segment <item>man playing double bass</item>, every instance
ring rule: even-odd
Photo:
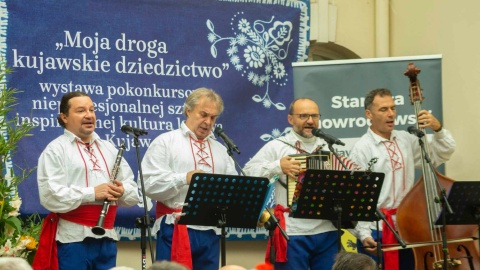
[[[414,183],[415,168],[421,168],[422,161],[421,150],[418,137],[407,132],[395,130],[396,108],[391,92],[387,89],[374,89],[369,92],[365,99],[365,113],[371,124],[367,131],[353,147],[349,157],[361,167],[370,169],[375,172],[385,172],[385,177],[377,206],[385,215],[394,227],[396,210],[405,196],[411,189]],[[424,109],[417,114],[418,128],[430,128],[433,132],[433,136],[427,140],[431,151],[430,156],[432,164],[437,166],[449,160],[455,149],[455,142],[451,135],[433,115]],[[364,249],[359,248],[360,252],[365,251],[370,254],[377,255],[376,244],[377,235],[375,222],[358,222],[354,232],[362,247],[374,247]],[[411,249],[399,251],[401,260],[396,251],[384,252],[384,269],[394,270],[399,269],[409,270],[414,269]],[[395,241],[394,236],[384,223],[380,236],[382,243],[391,243],[390,239]]]

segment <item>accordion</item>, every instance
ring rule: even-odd
[[[336,169],[332,167],[332,157],[336,160],[332,153],[327,151],[322,151],[312,154],[301,154],[289,155],[292,159],[300,161],[300,168],[301,166],[300,173],[301,173],[309,169]],[[286,185],[287,197],[287,204],[290,208],[293,199],[298,181],[298,175],[296,175],[295,178],[288,176]]]

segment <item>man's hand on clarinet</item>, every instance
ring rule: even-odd
[[[94,188],[95,196],[95,200],[100,200],[117,201],[122,195],[123,197],[124,189],[123,184],[121,181],[115,180],[114,179],[114,183],[107,183],[101,184],[97,186]]]
[[[125,191],[124,187],[122,182],[116,179],[115,179],[113,184],[111,183],[109,184],[111,189],[110,192],[110,194],[114,196],[117,200],[121,197],[122,197]]]

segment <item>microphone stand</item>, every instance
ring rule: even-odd
[[[399,244],[404,248],[406,248],[406,244],[401,238],[393,227],[387,220],[383,213],[377,207],[376,212],[376,216],[384,222],[392,233],[394,234],[394,236]],[[383,266],[382,245],[382,241],[378,241],[377,251],[377,255],[379,264],[379,268],[380,270]],[[380,231],[379,228],[379,223],[377,220],[377,231],[378,235]],[[376,239],[380,239],[379,234]]]
[[[231,157],[235,164],[238,168],[243,176],[246,176],[245,173],[242,168],[239,164],[238,162],[233,155],[233,151],[232,147],[228,144],[225,144],[227,148],[227,152],[230,157]]]
[[[379,219],[377,219],[376,224],[377,243],[377,266],[379,270],[382,270],[383,268],[383,263],[382,244],[382,239],[380,239],[379,221],[380,217],[377,212],[376,214]],[[377,210],[378,212],[378,207]]]
[[[152,247],[152,240],[150,223],[152,222],[152,219],[148,213],[147,205],[147,201],[145,193],[145,189],[142,170],[139,151],[139,144],[138,135],[134,134],[136,135],[132,135],[134,139],[134,143],[136,150],[136,154],[138,165],[140,184],[141,182],[141,188],[143,203],[144,212],[144,216],[136,219],[136,227],[141,229],[141,243],[142,265],[142,270],[146,270],[146,244],[145,246],[146,241],[145,237],[146,237],[145,231],[149,232],[148,233],[148,240],[151,258],[152,260],[152,265],[154,262],[154,255]]]
[[[344,164],[342,160],[341,160],[336,152],[333,147],[333,142],[330,140],[326,140],[326,141],[328,145],[329,150],[331,151],[340,163],[345,170],[348,170],[347,166]],[[353,170],[352,173],[353,175]]]
[[[377,246],[377,258],[378,260],[377,265],[378,269],[383,269],[383,262],[382,245],[382,241],[379,226],[379,220],[381,220],[386,224],[389,229],[394,235],[399,244],[404,248],[406,248],[406,243],[405,243],[394,229],[392,225],[386,220],[386,218],[383,213],[377,207],[376,211],[375,215],[376,215],[378,219],[376,220]]]
[[[225,266],[226,264],[226,231],[225,227],[226,225],[226,221],[223,217],[218,223],[216,227],[221,229],[221,266]],[[233,150],[231,146],[227,143],[224,140],[224,145],[226,146],[228,155],[231,157],[235,164],[239,169],[244,177],[245,173],[233,155]],[[223,208],[220,210],[222,211],[221,215],[222,217],[226,216],[224,214],[226,210],[227,209]]]
[[[435,200],[436,203],[441,203],[441,207],[447,211],[442,211],[442,227],[441,231],[442,239],[442,248],[444,257],[443,268],[444,270],[448,270],[448,258],[447,260],[448,252],[447,242],[446,229],[446,212],[448,211],[449,214],[454,214],[454,213],[447,199],[446,191],[441,185],[435,172],[435,170],[432,164],[428,154],[426,151],[424,143],[422,139],[423,136],[419,136],[419,143],[425,160],[428,164],[431,172],[434,177],[437,189],[439,193],[440,198],[436,197]]]
[[[334,212],[337,213],[337,238],[338,244],[337,242],[338,248],[338,252],[340,252],[343,247],[341,243],[341,235],[342,225],[341,218],[343,209],[342,208],[340,204],[336,204],[333,208]],[[339,157],[339,156],[336,152],[333,147],[334,141],[329,138],[324,138],[328,145],[329,150],[333,153],[336,158],[340,163],[345,170],[348,170],[347,166],[344,163]],[[353,175],[354,171],[352,170],[351,174]]]
[[[275,246],[273,241],[273,237],[275,229],[278,227],[283,237],[288,241],[290,240],[289,237],[282,227],[278,224],[278,220],[272,212],[267,208],[265,208],[266,210],[270,215],[269,219],[265,222],[264,227],[269,231],[270,249],[270,256],[269,260],[272,265],[274,265],[276,256]]]
[[[386,224],[389,229],[394,235],[394,236],[400,245],[404,248],[406,248],[407,245],[406,244],[401,238],[391,224],[387,221],[385,216],[384,216],[383,212],[381,212],[377,207],[376,212],[376,216],[381,219]]]
[[[267,208],[265,208],[268,213],[270,214],[270,219],[266,222],[265,222],[264,226],[269,232],[269,238],[271,243],[270,248],[270,261],[273,265],[275,262],[275,248],[273,242],[273,234],[276,227],[278,227],[282,234],[284,238],[288,241],[290,240],[289,237],[283,229],[278,223],[278,220],[271,211]],[[243,176],[246,176],[245,173],[233,155],[233,150],[231,146],[227,143],[225,143],[227,150],[227,152],[241,172]],[[226,265],[224,264],[225,258],[222,257],[222,266]],[[222,236],[224,233],[224,227],[222,227]],[[222,250],[223,250],[225,246],[224,242],[222,246]],[[223,237],[221,241],[225,241]],[[223,255],[226,252],[222,252]]]

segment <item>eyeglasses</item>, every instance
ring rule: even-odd
[[[319,114],[292,114],[290,115],[295,115],[299,117],[302,120],[308,120],[311,116],[312,120],[319,120],[321,115]]]

